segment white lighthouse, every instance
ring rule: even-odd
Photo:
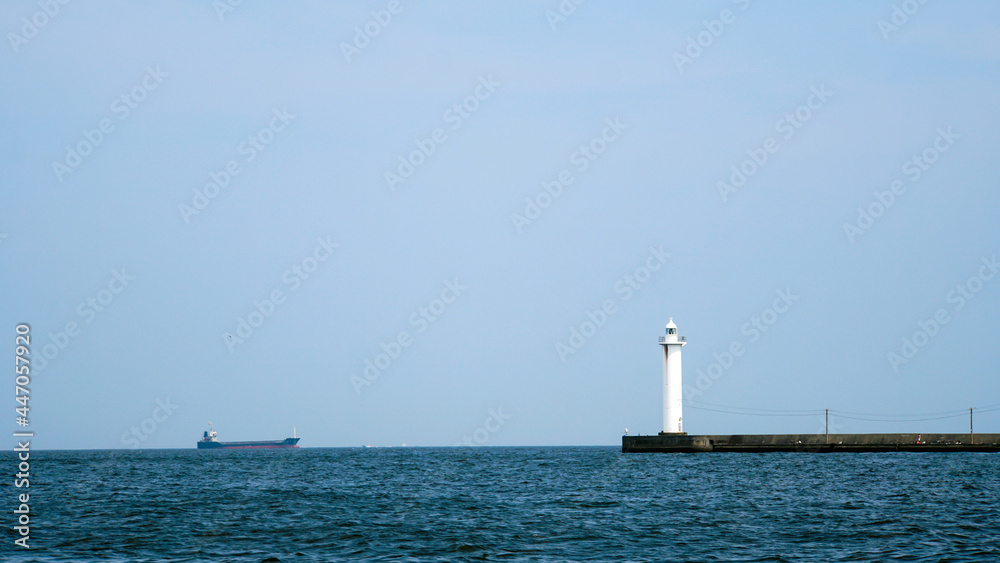
[[[662,347],[663,353],[663,429],[661,434],[684,434],[682,427],[682,382],[681,349],[686,343],[685,337],[678,337],[676,326],[671,317],[666,327],[666,335],[659,338],[659,343]]]

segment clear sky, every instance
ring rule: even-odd
[[[1000,158],[1000,6],[993,2],[584,2],[232,2],[71,2],[12,0],[0,7],[0,322],[11,362],[17,323],[31,325],[30,426],[39,448],[191,448],[211,420],[224,440],[282,439],[296,427],[304,446],[484,444],[488,446],[619,444],[621,432],[654,433],[661,428],[661,359],[657,339],[671,316],[684,336],[685,428],[689,433],[822,432],[823,416],[742,416],[717,410],[755,409],[925,415],[1000,404],[1000,264]],[[836,432],[968,431],[966,417],[888,424],[833,416]],[[976,416],[977,431],[1000,431],[1000,411]],[[10,395],[6,426],[16,430]]]

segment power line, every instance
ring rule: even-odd
[[[968,412],[968,409],[942,411],[921,413],[898,414],[869,413],[846,411],[842,411],[831,409],[831,412],[836,412],[845,415],[870,416],[879,417],[903,417],[926,416],[934,416],[943,415],[951,416],[957,414],[964,414]]]
[[[830,409],[828,412],[844,419],[880,422],[912,422],[938,420],[961,417],[969,413],[966,409],[922,413],[900,414],[863,413],[848,411],[841,411]],[[748,416],[815,416],[822,415],[827,411],[821,410],[789,410],[767,409],[721,405],[698,401],[702,405],[708,405],[714,408],[687,403],[688,408],[706,411]],[[971,409],[977,413],[987,413],[1000,411],[1000,403]]]
[[[762,413],[740,412],[700,407],[688,404],[688,407],[700,410],[724,413],[751,416],[815,416],[823,414],[823,411],[814,411],[802,414],[778,413]]]
[[[838,417],[853,420],[884,422],[908,422],[925,421],[947,419],[960,417],[964,417],[969,412],[967,411],[960,413],[951,415],[925,418],[894,419],[881,419],[869,418],[855,417],[843,415],[839,415]]]
[[[735,407],[710,403],[702,401],[697,401],[698,404],[725,409],[730,409],[765,412],[782,413],[803,413],[814,414],[818,412],[824,412],[821,410],[788,410],[766,409],[743,407]],[[688,404],[693,408],[701,408],[694,405],[692,405],[690,401]]]

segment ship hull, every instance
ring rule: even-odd
[[[223,442],[202,440],[197,443],[197,449],[281,449],[298,448],[297,442],[300,438],[286,438],[285,440],[244,442]]]

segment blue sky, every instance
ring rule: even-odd
[[[224,440],[281,438],[297,427],[302,446],[451,445],[617,444],[622,431],[652,433],[660,430],[660,353],[656,341],[671,316],[690,343],[683,350],[689,433],[812,432],[822,430],[823,417],[746,416],[693,408],[905,414],[946,413],[1000,404],[995,337],[1000,309],[998,151],[1000,71],[1000,8],[991,2],[677,2],[582,3],[300,2],[290,6],[246,1],[222,13],[210,0],[175,3],[121,2],[50,4],[17,0],[0,9],[0,163],[4,171],[0,186],[0,315],[14,355],[14,326],[29,322],[35,358],[29,417],[39,448],[191,447],[211,419]],[[966,418],[889,423],[833,417],[838,432],[966,431]],[[1000,430],[1000,412],[977,415],[977,430]]]

